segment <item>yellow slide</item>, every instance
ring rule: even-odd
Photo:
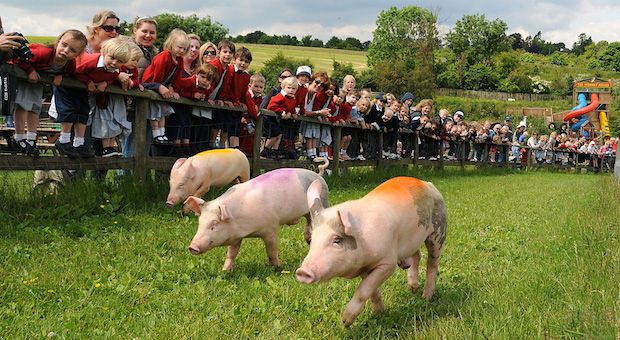
[[[610,133],[607,116],[606,112],[602,111],[600,112],[599,113],[599,119],[601,127],[601,130],[607,135],[611,134]]]

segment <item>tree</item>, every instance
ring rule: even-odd
[[[245,35],[244,40],[245,43],[250,43],[254,44],[259,42],[258,41],[267,34],[263,32],[258,30],[251,33],[247,33],[249,34]]]
[[[324,47],[329,48],[335,48],[342,49],[342,43],[343,43],[341,39],[337,37],[333,36],[326,42]]]
[[[311,46],[312,40],[312,35],[307,35],[303,37],[302,38],[301,42],[303,46],[307,46],[307,47]]]
[[[312,40],[310,46],[313,47],[320,47],[320,48],[324,47],[324,45],[323,41],[317,38],[316,38]]]
[[[353,75],[357,80],[357,75],[351,63],[341,63],[337,61],[334,58],[333,63],[333,71],[331,74],[331,78],[336,80],[341,87],[343,84],[343,80],[346,75]]]
[[[228,29],[218,22],[212,21],[210,17],[199,17],[195,14],[185,17],[177,14],[167,13],[163,13],[154,17],[158,23],[158,36],[163,37],[164,39],[159,39],[160,44],[164,41],[166,37],[173,29],[178,28],[188,33],[193,33],[198,35],[202,41],[211,41],[217,44],[218,42],[226,37],[229,31]]]
[[[587,46],[593,44],[592,38],[587,36],[585,33],[581,33],[580,35],[579,33],[578,39],[573,45],[572,50],[576,55],[580,55],[584,53]]]
[[[487,21],[484,15],[476,14],[474,15],[466,15],[456,22],[455,26],[446,36],[446,40],[448,45],[457,55],[462,54],[466,55],[468,65],[489,61],[495,54],[510,49],[510,41],[506,35],[507,24],[498,18],[492,21]]]
[[[375,80],[379,89],[384,92],[389,92],[398,95],[402,94],[414,85],[412,81],[411,82],[410,72],[404,60],[398,59],[394,59],[392,60],[385,60],[376,64],[374,67],[375,73]]]
[[[373,38],[368,50],[367,58],[370,66],[376,65],[385,60],[391,60],[398,59],[403,60],[409,69],[413,68],[416,64],[415,55],[419,47],[421,40],[428,38],[423,34],[427,34],[429,30],[422,30],[421,27],[427,25],[431,25],[434,31],[431,37],[437,37],[436,20],[436,16],[429,10],[413,6],[408,6],[401,9],[394,7],[380,13],[376,22],[376,28],[373,34]],[[430,46],[437,47],[439,43],[438,39],[435,41],[431,42]]]
[[[520,33],[513,33],[509,35],[509,39],[511,39],[512,43],[512,48],[513,50],[524,49],[525,47],[525,43]]]
[[[620,71],[620,42],[611,42],[607,47],[601,54],[599,58],[600,65],[603,69],[611,71]]]
[[[359,39],[352,37],[348,37],[341,43],[342,48],[349,50],[362,50],[364,49],[363,45]]]

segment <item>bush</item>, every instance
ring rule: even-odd
[[[566,55],[560,52],[555,52],[549,56],[549,62],[554,65],[565,66],[568,64],[568,63]]]
[[[375,73],[374,69],[370,68],[368,68],[364,70],[357,76],[356,80],[359,88],[379,89],[376,82]]]
[[[282,69],[287,68],[292,69],[293,75],[297,67],[303,65],[307,65],[314,69],[314,65],[307,59],[302,60],[290,58],[285,57],[282,51],[278,51],[276,55],[266,61],[263,67],[260,72],[266,79],[266,84],[265,91],[274,87],[278,85],[277,78]]]
[[[479,63],[472,66],[464,72],[463,87],[471,90],[495,90],[499,82],[499,75],[489,66],[485,64]]]
[[[342,86],[344,77],[349,74],[354,76],[356,78],[356,82],[358,77],[351,63],[342,63],[338,62],[335,60],[333,60],[333,71],[330,76],[331,78],[336,80],[340,86]]]

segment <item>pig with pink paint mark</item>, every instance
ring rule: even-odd
[[[189,247],[190,254],[197,255],[219,246],[229,246],[223,270],[231,271],[234,267],[234,262],[244,238],[257,237],[264,241],[269,262],[277,267],[282,266],[278,256],[278,235],[281,224],[291,225],[297,223],[303,215],[307,218],[304,236],[308,242],[312,223],[306,199],[306,192],[312,183],[322,191],[317,198],[323,207],[328,205],[328,187],[322,176],[310,170],[293,168],[282,168],[268,172],[244,183],[236,184],[217,199],[207,202],[191,195],[184,204],[199,215],[199,227]],[[322,171],[329,161],[325,160],[325,164],[320,167]]]
[[[172,207],[179,203],[184,201],[189,195],[194,196],[201,197],[209,190],[211,186],[222,187],[236,180],[240,182],[248,181],[250,176],[250,168],[248,159],[239,149],[217,149],[201,152],[189,158],[181,158],[176,161],[171,169],[170,180],[170,190],[166,202],[167,207]]]
[[[426,280],[422,297],[427,300],[433,296],[438,272],[438,263],[446,237],[447,227],[447,210],[441,194],[431,183],[408,177],[396,177],[383,183],[360,199],[345,202],[328,208],[322,202],[323,193],[320,183],[313,183],[308,191],[307,197],[313,223],[312,236],[309,252],[296,272],[297,281],[308,284],[328,281],[335,277],[353,278],[361,277],[361,282],[343,313],[342,321],[345,326],[351,325],[363,309],[366,301],[370,298],[374,312],[382,312],[384,306],[379,290],[382,283],[393,274],[397,266],[408,270],[407,279],[409,287],[413,293],[419,288],[419,275],[420,247],[425,243],[428,253]]]

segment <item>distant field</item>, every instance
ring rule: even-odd
[[[250,68],[253,70],[259,70],[263,67],[264,63],[279,51],[282,51],[286,57],[298,59],[303,59],[308,58],[314,65],[316,70],[324,70],[329,72],[333,70],[333,61],[335,60],[341,63],[351,63],[356,71],[361,71],[367,68],[366,56],[366,52],[321,48],[294,46],[274,45],[252,44],[237,44],[240,46],[244,46],[251,50],[253,56],[253,60]],[[53,43],[56,37],[40,36],[28,36],[27,39],[32,43]]]

